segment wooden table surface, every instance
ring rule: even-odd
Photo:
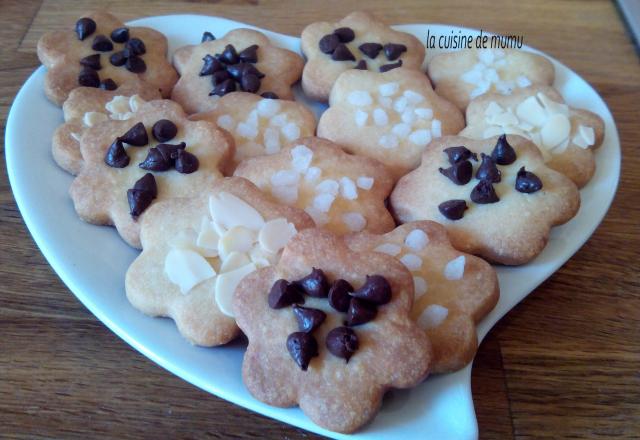
[[[437,22],[468,26],[500,33],[525,35],[525,43],[547,52],[579,73],[603,96],[613,113],[622,141],[623,161],[619,192],[604,222],[578,253],[497,325],[481,345],[473,368],[473,390],[481,438],[640,438],[640,176],[640,121],[640,71],[638,58],[613,3],[603,0],[579,1],[560,0],[475,2],[475,7],[458,0],[395,0],[391,2],[370,0],[365,7],[391,23]],[[315,438],[317,436],[255,414],[209,395],[158,367],[114,335],[77,301],[44,259],[23,224],[3,168],[0,181],[0,438],[230,438]],[[44,32],[72,24],[85,11],[104,6],[125,20],[143,16],[188,12],[223,16],[296,36],[311,21],[336,19],[357,8],[357,2],[269,1],[220,2],[190,1],[143,1],[0,0],[0,115],[3,133],[7,114],[19,87],[39,64],[35,52],[36,42]]]

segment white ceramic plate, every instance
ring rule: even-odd
[[[124,274],[137,252],[123,243],[113,228],[89,225],[78,220],[67,192],[73,178],[56,166],[50,152],[52,133],[63,120],[62,111],[47,100],[43,92],[45,70],[41,67],[31,75],[18,94],[9,114],[5,142],[8,174],[18,206],[32,235],[50,264],[80,301],[114,332],[142,353],[166,369],[197,386],[220,397],[262,414],[305,429],[336,438],[350,437],[323,430],[315,425],[298,409],[283,409],[270,407],[254,399],[242,384],[241,365],[244,347],[239,343],[212,349],[194,347],[182,339],[171,320],[146,317],[130,306],[124,294]],[[582,206],[577,216],[568,224],[554,229],[549,245],[535,261],[518,268],[498,268],[502,299],[478,327],[479,337],[483,338],[498,320],[571,257],[590,236],[604,216],[613,198],[619,177],[620,149],[618,134],[612,117],[604,102],[588,84],[565,66],[554,60],[557,78],[555,84],[569,104],[593,110],[604,119],[606,128],[604,143],[597,151],[598,170],[592,181],[581,191]],[[471,365],[455,373],[432,377],[413,390],[392,392],[386,398],[382,409],[376,419],[357,434],[357,438],[406,438],[441,439],[446,438],[475,439],[478,433],[470,387]],[[142,18],[130,24],[149,26],[166,34],[170,42],[170,52],[183,45],[199,42],[203,31],[208,30],[219,36],[234,28],[246,26],[226,19],[188,15]],[[428,28],[432,34],[449,34],[454,27],[422,24],[396,26],[424,41]],[[299,52],[299,38],[264,31],[278,45]],[[321,105],[308,103],[319,113],[323,109]]]

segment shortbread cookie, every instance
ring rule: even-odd
[[[558,92],[551,87],[531,86],[517,91],[509,96],[494,94],[486,94],[474,100],[467,109],[467,126],[459,135],[475,139],[482,139],[504,133],[521,135],[533,141],[541,151],[548,166],[566,175],[580,187],[585,186],[595,173],[595,157],[592,149],[600,146],[604,138],[604,121],[597,115],[589,111],[568,106]]]
[[[438,54],[429,62],[428,69],[429,76],[433,82],[437,93],[455,104],[464,111],[471,100],[486,93],[491,92],[508,95],[520,88],[528,87],[534,84],[538,85],[551,86],[555,78],[555,70],[553,65],[546,57],[522,50],[512,49],[472,49]]]
[[[390,174],[383,165],[372,159],[354,156],[344,152],[336,145],[326,140],[314,137],[299,139],[295,146],[289,147],[274,155],[250,158],[240,164],[234,174],[248,179],[264,191],[271,194],[281,203],[304,209],[314,220],[317,226],[325,228],[337,234],[343,234],[365,230],[376,233],[384,233],[394,228],[395,224],[384,203],[392,188],[393,182]]]
[[[421,221],[407,223],[384,235],[376,235],[364,232],[346,237],[348,247],[359,253],[375,251],[387,254],[399,259],[413,275],[415,297],[411,315],[426,332],[433,347],[432,373],[442,373],[458,370],[472,360],[477,348],[476,324],[494,308],[499,298],[499,287],[496,272],[488,263],[477,257],[458,251],[452,247],[444,227],[432,221]]]
[[[300,210],[274,203],[247,180],[234,177],[220,180],[208,190],[204,188],[197,197],[173,199],[155,203],[145,214],[140,233],[143,250],[127,271],[126,286],[127,297],[134,307],[148,315],[172,318],[183,336],[192,343],[203,346],[213,346],[226,343],[236,337],[239,332],[234,320],[231,302],[235,288],[243,277],[259,268],[277,264],[283,247],[296,232],[314,225],[310,217]]]
[[[143,104],[131,118],[123,121],[106,121],[87,129],[81,138],[81,152],[84,162],[80,172],[71,185],[70,192],[77,212],[83,220],[95,224],[114,225],[123,239],[133,247],[140,248],[140,225],[139,218],[153,202],[171,198],[196,196],[222,177],[220,170],[233,155],[233,145],[226,134],[207,121],[188,121],[184,112],[177,103],[167,100],[156,100]]]
[[[333,85],[341,73],[351,69],[368,70],[374,72],[385,72],[402,66],[409,69],[420,70],[425,56],[425,46],[412,35],[394,30],[368,13],[359,11],[351,13],[337,23],[318,22],[308,25],[303,31],[301,37],[302,50],[307,59],[303,73],[302,84],[305,94],[314,99],[324,101],[328,99]]]
[[[63,103],[73,89],[82,86],[113,90],[126,83],[137,84],[142,81],[156,88],[164,97],[168,97],[177,79],[177,73],[167,59],[167,38],[156,30],[144,27],[129,27],[107,12],[95,12],[79,19],[74,28],[46,33],[38,42],[37,49],[39,59],[48,69],[45,81],[45,92],[49,99],[59,105]]]
[[[330,108],[323,113],[318,126],[318,136],[329,139],[341,145],[349,152],[374,158],[388,166],[396,179],[420,165],[420,157],[426,146],[431,140],[444,135],[457,134],[464,126],[464,120],[461,113],[454,105],[437,95],[432,89],[428,79],[422,72],[400,68],[381,74],[357,70],[352,70],[344,73],[340,76],[331,92]]]
[[[580,197],[576,185],[563,175],[547,167],[538,148],[524,137],[509,135],[480,140],[473,140],[459,136],[449,136],[433,141],[424,154],[419,168],[400,179],[390,198],[392,209],[398,220],[404,223],[419,220],[432,220],[444,224],[455,248],[498,263],[516,265],[528,262],[541,252],[546,244],[551,227],[567,222],[577,213],[580,205]]]
[[[311,136],[315,133],[316,122],[314,114],[305,106],[299,102],[275,99],[263,98],[257,95],[244,92],[234,92],[224,96],[219,100],[215,110],[195,115],[189,119],[196,120],[206,120],[214,123],[231,134],[234,138],[236,149],[234,160],[234,166],[246,158],[276,153],[299,138]]]
[[[54,133],[52,141],[52,154],[54,159],[59,166],[74,175],[78,174],[83,163],[80,151],[80,139],[86,128],[107,120],[124,120],[129,119],[141,104],[147,101],[161,98],[160,94],[155,87],[141,82],[134,85],[126,84],[113,91],[86,87],[79,87],[71,91],[68,98],[63,105],[65,123],[58,127]]]
[[[185,110],[189,114],[213,110],[221,96],[236,91],[243,91],[260,95],[284,99],[293,99],[292,85],[300,78],[303,66],[303,59],[294,52],[273,46],[267,37],[258,31],[247,29],[234,29],[219,40],[206,40],[199,44],[182,47],[175,52],[173,62],[180,75],[180,79],[173,90],[172,99],[182,105]]]
[[[252,395],[267,404],[282,407],[298,406],[317,424],[332,431],[353,432],[374,417],[380,406],[383,394],[390,388],[408,388],[419,384],[429,372],[431,349],[428,337],[410,318],[413,295],[412,275],[395,259],[378,252],[352,252],[342,240],[326,231],[309,229],[300,232],[288,243],[277,266],[260,270],[245,277],[237,287],[233,301],[233,307],[238,325],[248,338],[249,344],[243,360],[243,380]]]

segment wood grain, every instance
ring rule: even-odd
[[[392,23],[438,22],[468,26],[506,34],[524,34],[526,43],[547,52],[577,71],[604,97],[613,112],[622,140],[624,162],[617,196],[603,224],[575,256],[495,327],[481,346],[473,370],[473,392],[482,438],[640,438],[640,208],[639,148],[640,70],[638,60],[613,3],[603,0],[492,1],[489,8],[485,2],[397,0],[392,2],[372,0],[365,7]],[[156,366],[110,332],[81,305],[55,275],[31,239],[13,200],[2,160],[0,180],[0,378],[0,438],[269,438],[308,439],[316,436],[249,412],[201,391]],[[38,64],[35,54],[36,41],[45,32],[73,22],[82,12],[105,6],[125,19],[171,13],[195,13],[222,16],[290,34],[298,34],[308,22],[335,19],[358,7],[356,2],[275,1],[215,2],[52,0],[0,0],[0,116],[3,134],[8,108],[20,86]]]

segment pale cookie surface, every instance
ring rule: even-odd
[[[351,153],[374,158],[388,166],[396,180],[419,165],[422,152],[430,141],[441,136],[458,133],[464,126],[464,120],[462,114],[454,105],[437,95],[432,89],[428,79],[422,72],[400,68],[382,74],[356,70],[345,72],[340,76],[331,92],[330,107],[321,116],[318,127],[318,136],[329,139],[341,145]]]
[[[425,56],[425,49],[422,43],[412,35],[403,32],[395,31],[366,12],[353,12],[336,23],[318,22],[308,25],[303,31],[301,37],[301,48],[307,59],[303,73],[302,84],[305,94],[316,100],[327,101],[333,86],[340,74],[357,66],[373,72],[380,72],[380,66],[402,66],[409,69],[420,70]]]
[[[123,239],[133,247],[140,248],[140,219],[130,213],[133,207],[128,200],[129,192],[143,176],[149,173],[153,175],[157,189],[155,202],[176,197],[188,197],[196,195],[222,177],[220,170],[233,155],[233,144],[228,139],[228,135],[206,121],[188,121],[186,115],[177,103],[167,100],[157,100],[143,104],[131,119],[123,121],[107,121],[87,129],[81,139],[81,153],[85,164],[71,185],[70,192],[77,212],[82,219],[90,223],[115,226]],[[161,162],[162,156],[156,147],[160,144],[151,129],[160,120],[169,120],[177,127],[177,133],[163,144],[177,145],[184,142],[185,159],[195,155],[199,164],[194,172],[180,172],[172,165],[163,171],[141,169],[138,165],[154,155],[157,163]],[[147,142],[140,146],[127,145],[124,141],[124,152],[129,158],[126,167],[107,166],[106,159],[113,145],[133,128],[139,127],[140,122],[144,127],[141,133],[145,133]],[[115,158],[125,160],[121,150]]]
[[[235,141],[236,152],[234,159],[234,167],[244,159],[257,156],[274,154],[293,143],[297,138],[312,136],[315,131],[316,122],[314,114],[305,106],[299,102],[276,99],[263,98],[255,94],[243,92],[234,92],[224,96],[219,100],[215,110],[194,115],[189,119],[196,120],[206,120],[214,123],[219,127],[229,132]]]
[[[470,49],[436,55],[428,64],[428,73],[435,86],[435,91],[458,106],[461,110],[465,110],[471,100],[486,93],[493,92],[508,95],[520,88],[528,87],[533,84],[550,86],[554,83],[555,71],[551,62],[541,55],[515,49]]]
[[[552,226],[567,222],[576,214],[580,205],[580,196],[576,185],[563,175],[546,166],[539,150],[529,141],[519,136],[508,135],[507,139],[515,154],[515,160],[507,165],[495,165],[490,157],[498,142],[498,137],[481,140],[473,140],[458,136],[449,136],[432,142],[423,156],[421,167],[400,179],[390,198],[392,209],[397,219],[403,223],[419,220],[431,220],[441,223],[445,226],[454,247],[462,251],[478,255],[490,261],[511,265],[525,264],[540,253],[546,244]],[[439,172],[440,167],[446,172],[456,167],[448,160],[445,148],[463,146],[478,156],[478,161],[461,159],[459,164],[474,168],[460,184]],[[484,184],[478,187],[481,181],[476,177],[481,164],[481,152],[486,155],[481,168],[489,175],[500,173],[500,181],[487,185],[488,179],[483,179]],[[529,174],[518,177],[519,172],[522,167]],[[516,184],[522,190],[530,192],[516,191]],[[480,200],[474,202],[474,194]]]
[[[467,126],[459,135],[475,139],[483,139],[504,133],[521,135],[533,141],[543,153],[547,166],[566,175],[579,187],[583,187],[594,175],[596,166],[595,157],[592,149],[600,146],[604,138],[604,121],[597,115],[589,111],[568,106],[558,92],[551,87],[533,86],[515,91],[510,97],[492,93],[482,96],[472,101],[466,112]]]
[[[384,233],[394,228],[394,222],[384,203],[392,188],[393,182],[389,173],[383,165],[372,159],[350,155],[341,150],[339,146],[326,140],[314,137],[299,139],[294,145],[274,155],[250,158],[242,162],[233,175],[244,177],[256,184],[262,190],[273,195],[281,203],[297,207],[309,213],[318,227],[323,227],[337,234],[343,234],[365,230],[377,233]]]
[[[239,334],[231,308],[231,301],[236,285],[247,274],[261,268],[276,264],[285,244],[298,230],[313,227],[313,222],[304,212],[274,203],[247,180],[233,177],[220,180],[194,198],[178,198],[155,203],[145,214],[141,229],[142,252],[128,269],[125,283],[127,296],[132,305],[145,314],[173,318],[181,334],[194,345],[213,346],[227,343]]]
[[[281,407],[298,406],[317,424],[332,431],[353,432],[375,416],[380,406],[384,392],[391,388],[408,388],[418,384],[428,375],[431,358],[431,348],[428,338],[409,316],[413,299],[413,284],[411,274],[396,260],[380,253],[351,251],[342,240],[325,231],[310,229],[301,232],[289,242],[277,267],[260,270],[246,277],[237,288],[233,305],[238,325],[247,336],[249,343],[243,362],[243,379],[250,392],[258,399],[268,404]],[[366,276],[376,274],[385,278],[390,286],[390,301],[377,307],[377,314],[368,322],[350,327],[357,338],[357,347],[347,362],[327,346],[330,334],[335,328],[344,326],[345,315],[330,306],[326,297],[304,296],[304,307],[313,308],[326,314],[326,320],[307,334],[317,342],[317,355],[311,358],[307,369],[303,370],[288,350],[288,337],[300,329],[291,307],[273,308],[269,305],[270,290],[277,280],[297,280],[308,275],[312,268],[320,269],[330,284],[341,278],[357,289],[365,284]]]
[[[452,247],[444,227],[432,221],[420,221],[407,223],[384,235],[360,233],[346,237],[347,245],[356,252],[380,252],[394,257],[406,266],[413,276],[415,295],[411,316],[427,333],[433,348],[432,373],[450,372],[460,369],[472,360],[477,348],[476,324],[493,309],[499,298],[499,287],[495,270],[482,259],[456,250]]]
[[[264,34],[250,29],[235,29],[226,34],[223,38],[182,47],[174,53],[174,64],[180,74],[180,78],[173,91],[171,98],[182,105],[186,112],[190,114],[214,110],[221,96],[234,91],[247,91],[260,95],[264,93],[274,93],[281,99],[293,99],[292,85],[300,78],[303,66],[303,59],[294,52],[274,46]],[[254,68],[263,76],[249,82],[244,76],[256,74]],[[243,52],[250,54],[244,57]],[[254,51],[251,46],[257,46]]]
[[[46,33],[38,42],[37,48],[39,60],[48,68],[45,83],[45,92],[49,99],[61,106],[72,90],[81,86],[100,87],[110,89],[105,81],[110,79],[119,87],[125,84],[138,84],[142,81],[157,89],[164,97],[168,97],[179,76],[167,59],[167,39],[163,34],[150,28],[125,26],[119,19],[106,12],[96,12],[85,16],[81,20],[92,20],[94,25],[80,26],[84,33],[78,33],[71,24],[67,29]],[[117,42],[112,39],[112,32],[125,27],[129,32],[121,32],[115,39],[122,42]],[[112,57],[117,57],[119,61],[111,62]]]

